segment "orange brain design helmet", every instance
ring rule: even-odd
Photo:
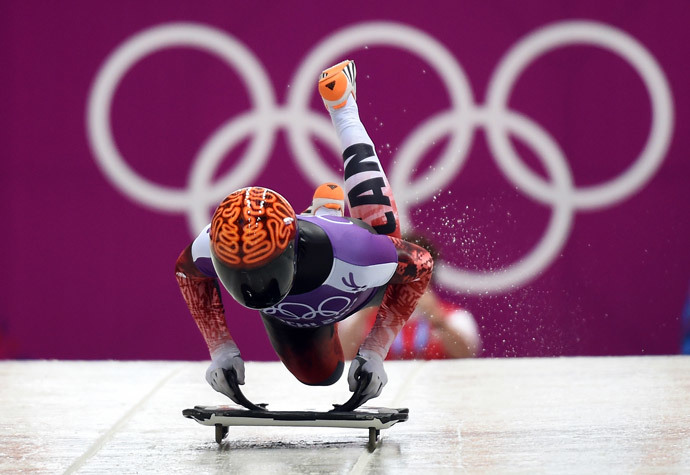
[[[292,286],[295,269],[295,245],[297,229],[296,217],[293,209],[285,198],[273,190],[261,187],[248,187],[236,191],[227,196],[218,207],[213,216],[210,231],[211,254],[212,262],[220,280],[229,293],[243,306],[255,309],[267,308],[280,302],[289,292]]]

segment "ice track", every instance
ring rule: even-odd
[[[220,447],[214,440],[214,430],[182,417],[181,410],[199,404],[225,404],[228,400],[211,390],[204,380],[205,362],[115,362],[0,361],[0,473],[328,473],[553,473],[690,473],[690,357],[670,357],[498,359],[387,363],[389,384],[373,406],[410,407],[410,420],[383,431],[379,447],[372,454],[366,449],[367,430],[287,427],[234,427]],[[345,379],[328,388],[305,387],[295,381],[279,363],[248,362],[244,393],[253,402],[267,402],[273,410],[330,409],[331,403],[344,402],[349,396]]]

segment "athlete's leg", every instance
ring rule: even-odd
[[[305,384],[322,386],[334,384],[342,375],[344,364],[344,359],[336,325],[334,324],[313,328],[294,328],[273,317],[262,314],[262,319],[274,349],[287,369],[300,381]]]
[[[378,233],[400,238],[401,233],[397,210],[391,187],[375,152],[374,145],[360,119],[357,105],[354,95],[356,73],[353,61],[346,61],[324,71],[319,82],[319,91],[329,112],[343,150],[345,191],[348,200],[351,216],[362,220],[372,226]]]
[[[388,235],[396,247],[399,263],[395,275],[389,284],[382,300],[374,327],[365,341],[363,348],[374,350],[384,358],[395,336],[411,314],[429,282],[434,262],[429,253],[420,247],[402,240],[397,208],[390,185],[375,151],[373,143],[360,119],[355,96],[356,72],[353,61],[345,61],[324,71],[319,82],[319,91],[330,115],[343,149],[345,188],[351,215],[368,223],[380,234]]]
[[[389,235],[398,253],[398,269],[387,287],[377,314],[376,323],[360,348],[374,351],[384,359],[395,337],[411,314],[429,282],[433,267],[433,259],[425,249],[400,239],[401,232],[397,209],[391,188],[375,151],[373,143],[360,119],[355,96],[356,72],[353,61],[346,61],[325,70],[319,82],[319,91],[329,112],[343,150],[345,185],[351,216],[361,219],[371,225],[380,234]]]

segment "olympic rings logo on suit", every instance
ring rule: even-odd
[[[273,307],[263,310],[263,312],[269,315],[276,315],[280,313],[284,323],[293,326],[317,326],[336,321],[337,317],[348,313],[357,301],[343,295],[336,295],[323,300],[316,309],[307,304],[295,302],[281,302]],[[300,308],[306,312],[299,314],[291,311],[290,307],[296,311]],[[338,302],[343,305],[337,309],[333,309],[334,302]],[[309,323],[318,317],[322,317],[321,321],[314,323]],[[323,320],[323,317],[330,317],[330,320]]]
[[[491,153],[501,171],[521,193],[553,209],[545,234],[529,253],[517,262],[492,272],[469,272],[445,263],[437,267],[437,279],[444,287],[466,293],[502,293],[526,284],[550,265],[566,243],[576,211],[609,207],[632,195],[648,182],[661,165],[671,140],[674,123],[673,103],[668,81],[654,57],[635,38],[607,24],[589,21],[563,21],[539,28],[516,42],[499,62],[491,78],[485,103],[477,104],[464,70],[447,48],[423,31],[401,23],[369,22],[354,24],[330,35],[306,55],[294,75],[285,106],[279,106],[265,70],[250,50],[235,37],[206,25],[191,23],[171,23],[153,27],[129,38],[108,57],[96,77],[89,96],[87,119],[89,140],[98,165],[112,184],[138,203],[160,211],[186,213],[192,236],[209,222],[209,208],[216,205],[228,192],[252,182],[267,164],[278,130],[284,129],[299,169],[313,185],[341,179],[319,155],[310,136],[316,136],[340,155],[338,142],[327,115],[308,109],[315,81],[324,66],[339,61],[344,53],[366,46],[387,46],[403,49],[430,63],[445,84],[451,108],[421,123],[402,143],[388,174],[403,222],[409,222],[410,203],[427,201],[454,180],[463,166],[477,129],[485,129]],[[651,126],[647,140],[635,161],[615,179],[593,186],[576,188],[565,154],[553,138],[538,124],[521,113],[506,108],[515,81],[532,60],[552,50],[572,44],[594,45],[619,55],[638,72],[651,99]],[[239,74],[249,93],[252,109],[230,119],[210,135],[193,161],[186,189],[169,188],[151,182],[137,174],[122,157],[114,141],[110,123],[110,111],[115,90],[125,74],[139,60],[159,50],[174,47],[191,47],[216,55]],[[510,133],[530,147],[542,163],[551,181],[546,181],[529,169],[520,159],[509,139]],[[449,134],[451,139],[431,170],[412,181],[412,172],[433,142]],[[226,175],[212,183],[212,178],[226,152],[249,136],[253,138],[246,152]]]

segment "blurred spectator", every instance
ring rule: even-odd
[[[465,309],[439,298],[430,286],[426,293],[419,299],[417,307],[392,344],[386,359],[442,359],[475,357],[480,352],[481,342],[477,325],[471,313]],[[354,358],[364,339],[369,333],[375,322],[377,307],[370,307],[354,314],[338,323],[338,331],[345,358],[350,359]],[[342,188],[334,183],[326,183],[319,186],[314,193],[312,203],[302,214],[344,216],[344,194]],[[420,234],[408,234],[402,238],[428,250],[436,262],[439,257],[437,250],[430,240]]]
[[[476,321],[469,311],[449,302],[443,301],[430,287],[420,299],[416,309],[394,341],[386,359],[442,359],[476,357],[481,350],[481,341]],[[365,309],[338,323],[338,330],[345,357],[354,358],[361,343],[375,322],[376,309]],[[432,243],[425,236],[408,234],[403,239],[426,248],[438,263],[438,253]]]

